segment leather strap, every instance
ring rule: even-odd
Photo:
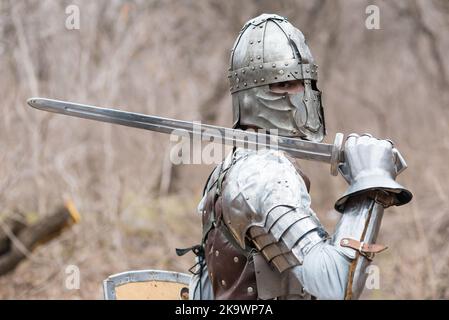
[[[345,238],[341,239],[340,244],[343,247],[348,247],[358,251],[368,259],[371,260],[375,254],[379,253],[387,249],[389,247],[379,244],[370,244],[353,239],[349,238]]]

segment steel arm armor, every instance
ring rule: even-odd
[[[371,243],[375,241],[380,223],[383,208],[367,198],[359,198],[349,202],[333,236],[329,237],[310,206],[310,198],[303,180],[291,162],[281,153],[270,150],[256,152],[237,149],[234,155],[236,163],[230,168],[223,185],[223,216],[228,227],[239,244],[244,247],[250,244],[256,247],[270,265],[291,282],[297,280],[307,292],[321,299],[344,299],[349,282],[355,298],[364,286],[364,273],[369,261],[365,256],[358,256],[353,246],[361,239]],[[356,259],[362,263],[357,263],[357,267],[351,271],[352,262]],[[273,290],[273,298],[278,297],[279,290]],[[295,292],[284,292],[285,295],[295,295]],[[351,242],[345,245],[349,238]]]

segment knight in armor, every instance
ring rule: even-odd
[[[411,200],[412,194],[395,181],[393,143],[388,140],[379,140],[368,134],[350,134],[345,142],[344,155],[345,161],[339,170],[350,186],[341,198],[336,201],[335,208],[342,215],[332,235],[326,231],[311,207],[309,180],[288,154],[274,150],[250,150],[236,147],[211,173],[198,209],[202,216],[203,230],[201,245],[196,248],[198,264],[190,286],[190,299],[357,299],[363,290],[367,275],[366,271],[375,254],[384,250],[385,246],[376,243],[384,209],[393,205],[403,205]],[[276,129],[281,136],[295,137],[320,143],[326,134],[323,108],[317,82],[317,67],[302,33],[283,17],[271,14],[262,14],[246,23],[240,32],[231,52],[229,74],[230,87],[232,98],[234,128],[263,130]]]

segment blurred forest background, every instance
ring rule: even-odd
[[[332,142],[335,133],[369,132],[378,137],[393,139],[410,166],[398,179],[415,194],[409,205],[387,209],[378,242],[389,246],[389,250],[377,256],[375,263],[380,269],[380,290],[365,290],[364,299],[412,299],[449,298],[449,104],[449,0],[362,1],[358,0],[274,1],[253,0],[207,1],[180,0],[150,1],[101,0],[97,1],[0,0],[0,221],[17,217],[32,222],[48,215],[66,199],[73,199],[82,216],[81,222],[51,242],[36,249],[12,272],[0,277],[0,299],[102,299],[102,282],[108,275],[131,269],[165,269],[184,272],[195,263],[192,254],[177,258],[174,248],[194,245],[200,240],[201,224],[196,208],[205,181],[212,167],[204,165],[172,165],[168,159],[170,144],[166,135],[47,113],[28,108],[25,101],[32,96],[41,96],[187,120],[196,120],[226,126],[231,124],[231,101],[226,77],[230,50],[239,31],[248,19],[265,12],[283,15],[303,31],[319,67],[319,86],[323,92],[328,132],[327,142]],[[301,162],[312,183],[313,208],[331,232],[338,218],[332,204],[346,188],[343,178],[330,176],[328,165]],[[365,28],[366,8],[371,3],[380,7],[380,31]],[[72,3],[80,7],[80,30],[67,30],[65,8]],[[80,290],[70,290],[65,287],[67,265],[76,265],[80,270]]]

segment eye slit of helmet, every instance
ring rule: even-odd
[[[293,81],[288,81],[270,84],[269,87],[270,91],[274,92],[275,93],[287,93],[292,94],[299,93],[303,91],[304,91],[304,84],[302,80],[291,80]]]

